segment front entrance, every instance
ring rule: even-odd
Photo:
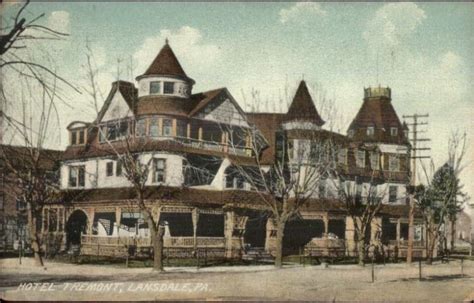
[[[266,231],[267,216],[258,213],[249,216],[247,220],[245,229],[244,238],[244,243],[252,247],[265,247]]]
[[[86,214],[81,210],[75,210],[70,216],[68,220],[66,225],[67,241],[67,247],[69,248],[74,245],[81,245],[81,234],[85,234],[87,230],[88,223],[88,219]]]

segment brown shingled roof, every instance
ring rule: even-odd
[[[63,152],[59,150],[43,149],[39,150],[35,148],[31,148],[23,146],[18,146],[6,145],[0,144],[0,171],[9,165],[2,162],[8,161],[8,164],[13,166],[17,169],[32,168],[36,167],[41,169],[48,170],[52,170],[56,169],[62,156]],[[39,156],[38,165],[34,164],[34,163]]]
[[[321,126],[325,123],[320,116],[309,93],[308,89],[306,85],[305,81],[301,81],[290,106],[288,110],[286,120],[303,120],[312,122],[319,126]]]
[[[268,147],[262,151],[260,163],[264,165],[270,165],[274,163],[275,157],[275,150],[276,136],[277,132],[280,128],[281,124],[284,120],[287,114],[277,113],[247,113],[247,117],[250,123],[254,124],[262,134],[268,143]]]
[[[390,99],[386,97],[374,97],[370,98],[365,98],[359,111],[349,127],[349,130],[354,130],[354,135],[353,139],[356,141],[375,142],[402,144],[408,143],[404,133],[405,128],[400,121],[392,104]],[[370,126],[374,127],[375,133],[373,136],[367,136],[367,127]],[[391,136],[390,131],[390,127],[395,127],[399,130],[397,136]]]
[[[151,64],[142,76],[145,75],[167,75],[174,76],[186,79],[190,79],[186,74],[170,46],[167,41],[166,44],[162,48]]]

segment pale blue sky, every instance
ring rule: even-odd
[[[168,37],[171,45],[188,75],[196,80],[195,92],[227,86],[233,96],[244,106],[244,94],[248,103],[252,87],[262,93],[260,109],[287,110],[277,102],[287,82],[292,93],[303,76],[310,86],[320,84],[345,116],[343,133],[361,105],[364,86],[380,85],[392,87],[393,103],[399,115],[430,112],[430,124],[427,135],[432,137],[433,156],[438,164],[445,160],[447,138],[452,128],[471,131],[470,138],[472,142],[474,52],[474,5],[470,3],[212,3],[128,3],[61,2],[57,3],[31,3],[28,14],[45,13],[44,21],[54,28],[71,33],[68,41],[46,46],[53,52],[60,74],[79,87],[84,86],[85,41],[89,38],[101,73],[101,89],[107,94],[111,81],[117,78],[117,58],[123,59],[120,69],[120,78],[129,79],[125,62],[133,57],[134,77],[144,71]],[[87,106],[86,96],[70,92],[71,109],[65,108],[62,120],[63,129],[61,147],[66,144],[65,126],[73,119],[93,120],[93,114]],[[464,174],[466,183],[474,184],[472,165]]]

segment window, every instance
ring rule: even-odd
[[[234,188],[241,189],[245,188],[244,187],[244,181],[242,177],[238,177],[234,178]]]
[[[360,201],[362,197],[363,184],[361,183],[356,185],[356,201]]]
[[[145,136],[146,134],[146,119],[139,119],[136,123],[136,135],[139,136]]]
[[[395,127],[391,127],[390,130],[391,136],[397,136],[398,132],[398,128]]]
[[[85,142],[85,132],[86,131],[83,130],[79,131],[79,140],[78,144],[84,144]]]
[[[127,121],[123,121],[119,123],[118,128],[119,126],[119,131],[118,138],[125,138],[127,137],[129,133],[128,134],[129,126],[129,122]]]
[[[160,94],[160,82],[156,81],[152,81],[154,82],[150,82],[150,94]]]
[[[77,141],[77,133],[76,131],[72,131],[71,134],[71,145],[75,145]]]
[[[151,120],[150,118],[149,132],[151,137],[158,137],[159,133],[158,126],[158,119],[156,118],[152,118]]]
[[[409,130],[404,130],[404,135],[407,139],[409,136]]]
[[[389,202],[392,203],[396,202],[397,198],[397,186],[389,186]]]
[[[116,140],[118,136],[118,130],[116,125],[114,124],[108,124],[106,130],[107,128],[107,139],[111,141]]]
[[[22,211],[27,209],[27,203],[19,199],[17,199],[16,202],[16,210],[18,211]]]
[[[347,164],[347,149],[340,149],[338,152],[338,163],[345,164]]]
[[[106,126],[100,126],[99,131],[99,142],[104,142],[106,141],[105,137],[106,139],[107,130]]]
[[[375,152],[372,152],[370,153],[371,169],[376,170],[380,169],[379,168],[379,153]]]
[[[113,162],[111,161],[106,163],[106,176],[108,177],[113,176]]]
[[[153,182],[156,183],[161,182],[165,182],[166,172],[166,159],[162,159],[156,158],[153,161]]]
[[[116,176],[122,176],[122,161],[120,160],[118,160],[116,166]]]
[[[373,126],[369,126],[367,129],[367,135],[369,136],[373,136],[374,134],[374,128]]]
[[[186,122],[181,120],[177,120],[177,136],[180,137],[187,137],[187,124]]]
[[[392,171],[399,171],[399,168],[400,162],[398,157],[394,155],[390,155],[392,156],[389,156],[389,170]]]
[[[356,157],[356,166],[362,168],[366,167],[365,166],[365,151],[361,150],[357,150]]]
[[[171,136],[172,134],[172,120],[170,119],[163,119],[163,136]]]
[[[84,187],[85,183],[85,166],[70,166],[69,169],[69,186],[72,187]]]
[[[162,93],[167,94],[173,94],[174,92],[174,82],[164,82],[164,92]]]
[[[49,212],[49,222],[48,226],[49,226],[48,230],[51,232],[55,232],[57,230],[58,220],[57,213],[57,209],[50,209]]]

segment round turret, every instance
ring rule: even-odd
[[[185,98],[190,98],[192,91],[192,86],[194,85],[195,81],[187,76],[180,64],[166,39],[166,43],[143,75],[137,77],[138,85],[138,97],[149,96],[167,96]]]

